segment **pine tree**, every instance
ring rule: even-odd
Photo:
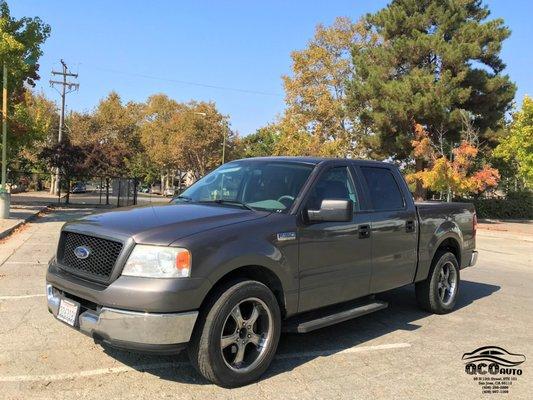
[[[501,126],[505,113],[509,110],[516,88],[507,75],[502,74],[505,66],[499,55],[502,43],[511,34],[502,19],[488,20],[489,10],[480,0],[394,0],[385,8],[365,18],[369,28],[381,38],[377,46],[353,48],[353,57],[355,72],[349,85],[348,102],[350,109],[376,135],[379,148],[383,155],[402,160],[409,160],[415,124],[422,124],[431,136],[444,132],[446,140],[450,143],[460,142],[461,114],[465,112],[473,116],[473,123],[485,144],[494,145],[490,134]],[[422,161],[418,160],[416,169],[421,170],[424,166]]]

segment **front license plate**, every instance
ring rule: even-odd
[[[60,302],[59,310],[57,316],[58,319],[72,326],[75,326],[80,307],[79,303],[69,300],[63,298]]]

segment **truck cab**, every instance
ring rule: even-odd
[[[461,269],[475,264],[475,212],[471,203],[415,204],[403,178],[395,165],[376,161],[298,157],[268,157],[231,161],[202,178],[166,205],[127,208],[89,216],[63,226],[56,257],[50,262],[47,274],[48,308],[56,318],[92,337],[95,341],[122,348],[172,354],[187,348],[192,363],[204,377],[223,386],[238,386],[257,380],[268,367],[275,353],[281,331],[307,332],[387,307],[377,296],[380,292],[415,283],[418,304],[426,310],[436,313],[451,312],[457,299]]]

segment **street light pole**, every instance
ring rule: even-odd
[[[7,98],[8,100],[7,91],[7,66],[5,60],[3,63],[3,80],[2,97],[3,101],[2,110],[2,156],[1,177],[0,200],[0,219],[5,219],[9,218],[10,212],[10,193],[7,192],[6,184],[7,162]]]
[[[6,183],[7,161],[7,66],[4,60],[3,67],[3,81],[2,100],[3,104],[2,111],[2,160],[1,181],[2,189],[6,190]]]
[[[223,140],[222,157],[222,164],[226,163],[225,162],[225,157],[226,139],[226,130],[227,132],[226,126],[224,126],[223,135]]]

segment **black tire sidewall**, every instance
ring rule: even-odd
[[[440,257],[435,265],[431,278],[430,287],[430,302],[436,313],[448,313],[454,309],[460,289],[460,270],[457,259],[453,253],[449,252],[445,252]],[[444,264],[448,263],[450,261],[455,269],[457,279],[456,288],[453,299],[449,304],[445,305],[439,297],[438,288],[439,276]]]
[[[208,337],[208,346],[209,358],[212,370],[218,381],[224,386],[232,387],[245,385],[258,379],[266,370],[269,366],[276,352],[281,331],[281,315],[278,303],[273,293],[264,284],[254,281],[245,281],[236,284],[228,289],[214,305],[208,315],[212,322],[207,333]],[[252,297],[258,298],[264,302],[272,314],[273,320],[273,335],[262,361],[255,369],[246,373],[241,373],[231,370],[226,364],[223,359],[220,348],[220,339],[223,326],[228,316],[235,306],[243,300]]]

